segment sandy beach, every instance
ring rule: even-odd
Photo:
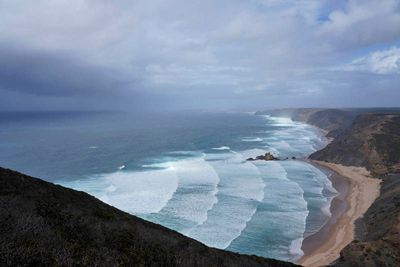
[[[332,217],[328,222],[320,231],[304,240],[302,249],[306,254],[296,263],[306,266],[324,266],[336,260],[340,255],[340,251],[354,239],[355,221],[363,215],[379,195],[380,189],[380,180],[371,178],[370,174],[365,168],[359,167],[354,167],[318,161],[311,161],[322,168],[326,168],[332,171],[331,179],[333,184],[340,194],[333,199],[331,207]]]

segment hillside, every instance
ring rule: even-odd
[[[376,114],[366,113],[358,116],[346,130],[337,136],[328,146],[321,150],[316,152],[310,156],[311,159],[322,160],[345,165],[360,166],[364,166],[377,176],[400,172],[400,115],[392,114]]]
[[[341,253],[341,258],[333,266],[398,266],[400,262],[400,115],[396,113],[377,113],[363,113],[357,116],[354,121],[325,148],[310,155],[311,159],[321,160],[345,165],[360,166],[366,167],[374,177],[382,178],[381,194],[362,218],[357,221],[357,239],[347,246]]]
[[[198,242],[166,228],[146,221],[121,211],[106,204],[87,194],[59,186],[6,169],[0,168],[0,266],[162,266],[294,266],[293,264],[252,256],[247,256],[208,247]]]

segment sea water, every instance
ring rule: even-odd
[[[7,167],[91,194],[103,201],[122,210],[178,231],[210,246],[242,253],[293,261],[302,256],[301,246],[303,239],[319,230],[330,217],[329,205],[336,192],[326,174],[304,161],[290,159],[294,157],[301,159],[325,145],[326,141],[319,131],[313,127],[290,119],[256,115],[247,113],[223,113],[191,112],[160,114],[139,114],[100,112],[12,113],[0,113],[0,166]],[[246,161],[250,157],[254,157],[269,152],[285,160],[279,161]]]

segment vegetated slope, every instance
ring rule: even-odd
[[[294,266],[293,264],[254,256],[242,255],[208,247],[198,242],[159,225],[143,220],[114,208],[85,193],[62,187],[6,169],[0,168],[0,266],[7,266],[184,266]]]
[[[335,109],[326,109],[324,110],[320,110],[313,113],[308,117],[306,123],[316,126],[329,132],[328,133],[327,137],[336,137],[344,131],[351,125],[357,114],[358,113],[354,111]]]
[[[400,172],[400,115],[394,114],[366,113],[359,115],[349,127],[340,134],[329,144],[323,149],[314,153],[309,157],[312,159],[321,160],[350,166],[364,166],[376,176],[385,175],[389,173],[396,173]]]

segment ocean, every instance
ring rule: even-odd
[[[295,261],[302,256],[301,244],[304,238],[318,231],[330,217],[329,209],[332,198],[337,194],[326,174],[301,159],[326,145],[327,141],[317,128],[289,119],[266,116],[257,116],[252,113],[234,113],[188,112],[135,114],[118,112],[2,112],[0,116],[0,166],[9,168],[65,186],[86,192],[111,205],[145,219],[165,226],[202,242],[210,246],[237,252],[284,260]],[[285,160],[277,161],[246,161],[250,157],[254,157],[269,152]]]

